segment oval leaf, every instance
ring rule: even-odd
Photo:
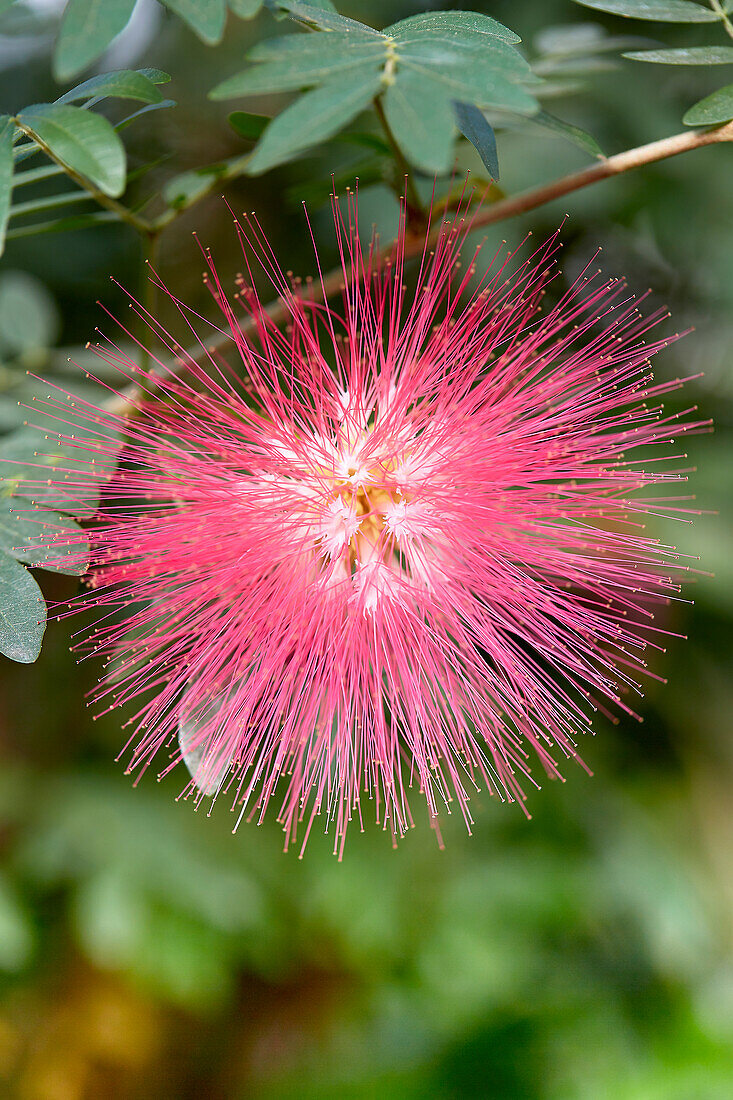
[[[226,0],[162,0],[163,4],[180,17],[194,32],[205,44],[215,44],[221,41],[223,34],[226,18]]]
[[[60,320],[55,300],[41,281],[27,271],[9,269],[0,273],[0,349],[4,355],[16,356],[39,351],[53,346],[59,334]],[[17,323],[22,318],[22,324]]]
[[[135,71],[145,76],[155,84],[163,84],[171,82],[171,76],[164,71],[156,68],[148,67],[143,67]]]
[[[46,607],[40,588],[26,568],[8,554],[0,553],[0,653],[19,663],[32,663],[38,658],[46,624]]]
[[[419,76],[426,82],[440,85],[448,99],[475,103],[482,107],[491,107],[514,111],[521,114],[534,114],[540,107],[533,95],[519,84],[492,68],[489,59],[473,54],[445,57],[424,49],[418,43],[406,45],[401,51],[396,84],[401,83],[409,73],[412,78]]]
[[[240,137],[250,141],[258,141],[270,120],[270,116],[254,114],[242,111],[236,111],[229,114],[228,119],[230,125]]]
[[[733,84],[729,84],[703,99],[690,108],[683,117],[683,124],[691,126],[707,126],[726,122],[733,119]]]
[[[370,63],[352,67],[347,87],[341,81],[327,84],[302,96],[271,122],[254,152],[250,164],[250,174],[259,174],[310,146],[331,136],[367,107],[381,87],[381,70]]]
[[[386,37],[378,34],[366,38],[343,32],[334,32],[327,34],[311,34],[295,33],[268,39],[258,43],[248,51],[246,56],[248,60],[262,62],[287,61],[294,65],[302,64],[307,67],[315,62],[338,60],[346,52],[355,60],[360,60],[370,56],[374,53],[386,52],[389,44]]]
[[[109,97],[132,99],[150,104],[162,103],[163,97],[155,83],[143,73],[133,70],[119,70],[97,75],[65,93],[55,101],[60,104],[93,98],[97,99]]]
[[[136,0],[69,0],[64,15],[54,55],[54,74],[58,80],[66,80],[87,67],[103,53],[112,41],[126,26],[135,6]]]
[[[398,64],[408,58],[429,66],[462,68],[467,65],[489,71],[500,73],[510,79],[533,82],[539,82],[530,66],[515,47],[497,38],[488,39],[478,36],[471,38],[450,37],[428,32],[420,32],[420,34],[400,41],[397,50]]]
[[[226,175],[226,164],[222,163],[217,165],[207,166],[182,173],[166,182],[162,191],[162,196],[167,204],[174,208],[184,209],[209,192],[214,182]]]
[[[6,436],[0,443],[0,476],[8,492],[21,495],[58,511],[81,517],[91,517],[96,510],[101,484],[112,473],[115,463],[114,453],[103,462],[90,459],[84,448],[54,439],[41,431],[28,427]],[[80,423],[74,435],[80,440],[84,435],[85,427]],[[39,414],[44,413],[39,405]],[[93,438],[97,435],[90,431]]]
[[[40,508],[22,497],[6,497],[0,497],[0,549],[30,566],[78,576],[86,572],[89,546],[80,527],[67,517],[58,512]]]
[[[286,56],[254,66],[224,81],[210,92],[210,98],[217,100],[257,94],[293,90],[306,86],[319,85],[340,73],[345,73],[360,62],[385,63],[387,55],[387,41],[376,37],[369,39],[352,41],[348,35],[336,34],[315,34],[311,36],[288,35],[299,48],[289,50]],[[263,55],[255,49],[250,54],[254,60]]]
[[[665,64],[682,65],[708,65],[733,64],[733,47],[723,46],[714,47],[700,47],[637,51],[624,53],[623,57],[634,60]]]
[[[718,21],[721,17],[718,13],[690,0],[574,0],[585,7],[621,16],[645,20],[678,23],[697,23]]]
[[[599,159],[603,159],[605,155],[595,139],[589,133],[574,125],[566,122],[545,111],[540,111],[529,120],[530,125],[536,125],[552,131],[565,138]]]
[[[453,35],[458,38],[480,35],[488,39],[499,39],[511,44],[521,43],[521,38],[508,28],[489,16],[470,11],[438,11],[421,13],[402,20],[386,28],[383,33],[399,39],[406,37],[414,37],[414,32],[436,32]]]
[[[467,103],[455,101],[453,105],[455,115],[459,130],[475,147],[493,180],[498,181],[499,175],[498,155],[494,131],[483,113],[474,105]]]
[[[296,21],[328,31],[345,31],[357,35],[376,35],[380,33],[371,27],[356,20],[343,16],[330,7],[307,3],[300,0],[277,0],[275,6],[287,12]]]
[[[454,131],[454,118],[450,95],[443,86],[423,75],[407,71],[400,73],[400,79],[390,86],[384,96],[384,108],[389,125],[398,144],[410,162],[429,174],[443,174],[449,171],[452,158]]]
[[[66,165],[95,184],[106,194],[115,197],[123,193],[126,180],[125,152],[121,140],[108,120],[88,110],[64,104],[38,104],[27,108],[18,115],[18,122],[24,131],[50,150],[53,155]]]

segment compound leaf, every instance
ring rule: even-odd
[[[302,96],[270,123],[253,154],[250,169],[250,174],[259,174],[291,157],[298,152],[331,136],[369,105],[381,87],[381,69],[370,62],[352,66],[347,86],[340,81],[328,83]]]
[[[226,80],[211,91],[210,96],[215,100],[255,94],[286,91],[323,83],[340,73],[348,72],[353,66],[364,62],[383,63],[386,58],[386,41],[377,36],[364,40],[354,40],[348,35],[336,32],[328,35],[315,34],[311,36],[295,35],[284,37],[283,42],[292,41],[292,45],[285,54],[252,67]],[[268,57],[268,52],[254,47],[249,56],[253,61]]]

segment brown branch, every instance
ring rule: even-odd
[[[717,128],[684,132],[604,159],[587,168],[513,197],[502,200],[479,211],[473,222],[475,229],[513,218],[594,183],[691,150],[722,142],[733,142],[733,121]],[[343,274],[340,268],[324,276],[322,284],[314,282],[312,292],[314,300],[327,299],[340,291],[343,285]],[[112,413],[123,414],[133,405],[140,394],[138,387],[132,385],[108,403],[105,408]],[[265,309],[269,316],[275,323],[280,323],[288,317],[288,305],[279,297]],[[421,253],[426,241],[421,234],[406,238],[405,257],[410,258]],[[442,227],[439,222],[432,228],[428,241],[429,245],[435,243]],[[227,336],[219,336],[208,345],[214,348],[226,342]],[[201,357],[201,348],[197,347],[188,353],[196,360]],[[243,331],[252,329],[252,322],[243,322]],[[394,245],[390,244],[380,254],[387,254]]]

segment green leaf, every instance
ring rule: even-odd
[[[228,119],[230,125],[240,137],[252,141],[257,141],[262,135],[267,125],[271,120],[269,116],[254,114],[242,111],[236,111],[229,114]]]
[[[333,0],[303,0],[303,2],[322,11],[338,14],[338,12]],[[278,0],[273,0],[276,4]],[[268,0],[268,4],[272,1]]]
[[[163,4],[181,18],[205,44],[215,44],[221,41],[226,20],[226,0],[162,0]]]
[[[18,972],[28,961],[34,948],[34,934],[33,925],[29,914],[6,877],[0,877],[0,969],[7,972]]]
[[[424,32],[421,36],[399,41],[396,47],[398,66],[412,62],[435,70],[454,69],[464,71],[468,68],[476,74],[496,73],[510,80],[538,82],[530,66],[514,47],[498,39],[489,40],[456,38],[452,40]]]
[[[355,64],[367,62],[377,65],[387,59],[387,41],[378,37],[362,40],[353,40],[351,36],[337,32],[327,35],[288,35],[283,41],[291,40],[293,44],[286,57],[257,65],[224,81],[209,93],[212,99],[224,99],[266,93],[292,90],[307,86],[322,84],[334,76],[352,69]],[[254,60],[263,54],[255,47],[249,56]]]
[[[14,661],[26,664],[33,663],[39,655],[46,624],[46,608],[40,588],[26,568],[7,553],[0,553],[0,652]]]
[[[300,180],[287,189],[286,196],[290,209],[300,209],[303,203],[314,209],[329,203],[334,188],[337,195],[347,187],[353,188],[357,179],[360,189],[384,182],[390,178],[393,173],[393,163],[384,161],[383,157],[370,157],[350,164],[326,179],[314,178],[310,173],[307,179]]]
[[[126,178],[125,152],[121,140],[108,120],[102,116],[75,106],[56,104],[37,104],[24,109],[17,117],[22,129],[41,144],[46,146],[61,162],[88,179],[108,195],[116,197],[124,193]]]
[[[163,84],[171,82],[171,75],[157,68],[145,67],[135,70],[156,84]]]
[[[87,67],[103,53],[112,41],[126,26],[135,6],[136,0],[68,0],[54,54],[54,74],[58,80],[66,80]]]
[[[30,169],[16,174],[13,181],[13,188],[16,189],[24,185],[38,182],[50,178],[56,177],[65,174],[61,166],[53,164],[48,164],[35,169]]]
[[[83,447],[60,441],[57,436],[29,427],[13,433],[0,442],[0,479],[4,479],[7,491],[22,496],[58,511],[86,518],[93,515],[97,507],[99,486],[114,468],[114,455],[95,461]],[[87,424],[67,428],[79,440],[86,435],[98,440]],[[39,421],[49,416],[39,404]],[[111,433],[105,431],[105,439],[112,439]],[[70,415],[74,409],[70,402]]]
[[[719,21],[721,15],[691,0],[574,0],[585,7],[617,15],[645,20],[678,23],[698,23]]]
[[[370,62],[352,66],[347,86],[341,81],[327,84],[302,96],[271,122],[254,152],[250,166],[250,174],[258,174],[290,158],[298,152],[332,135],[368,106],[381,87],[381,70]]]
[[[530,115],[538,110],[538,104],[534,96],[518,84],[490,67],[489,62],[479,55],[473,54],[442,58],[434,53],[428,45],[425,49],[420,43],[406,45],[400,52],[400,60],[396,83],[400,84],[409,73],[440,85],[450,99],[471,102],[483,107],[495,107]]]
[[[84,539],[82,529],[70,519],[58,512],[40,508],[29,500],[19,497],[1,496],[0,501],[0,550],[33,567],[79,576],[86,572],[89,543]]]
[[[585,56],[602,52],[628,49],[650,45],[653,40],[635,35],[610,35],[603,27],[593,23],[579,23],[548,27],[539,32],[534,38],[534,45],[539,54],[556,57]]]
[[[491,17],[470,11],[439,11],[422,13],[402,20],[384,29],[383,33],[392,37],[406,37],[413,31],[435,32],[452,34],[459,38],[480,35],[490,39],[497,38],[511,44],[521,43],[521,38],[508,28]]]
[[[248,51],[246,56],[248,60],[260,62],[284,61],[294,65],[301,66],[306,70],[321,63],[329,63],[338,59],[348,50],[348,56],[355,60],[362,60],[367,57],[378,57],[387,53],[389,42],[386,37],[376,33],[368,37],[360,37],[348,33],[336,31],[328,34],[315,34],[295,33],[268,39],[258,43]]]
[[[271,6],[278,7],[287,12],[296,21],[328,31],[344,31],[358,35],[378,35],[379,33],[370,26],[342,15],[328,7],[306,3],[301,0],[279,0]]]
[[[334,136],[329,143],[353,145],[370,150],[388,158],[392,158],[392,151],[387,141],[382,137],[374,133],[363,131],[348,131]]]
[[[32,7],[16,0],[0,0],[0,17],[2,17],[2,36],[20,37],[48,35],[56,31],[58,20],[57,14],[53,13],[51,5],[36,2]]]
[[[120,221],[114,211],[100,210],[85,214],[73,215],[57,219],[52,219],[28,225],[16,226],[9,229],[6,234],[6,239],[17,239],[25,237],[78,230]]]
[[[0,274],[0,348],[5,356],[23,355],[52,347],[57,339],[60,327],[59,314],[54,299],[41,281],[27,272],[8,270]],[[0,479],[4,474],[0,468]]]
[[[683,117],[683,124],[691,126],[707,126],[726,122],[733,119],[733,84],[729,84],[701,100],[691,107]]]
[[[169,99],[165,99],[157,103],[148,104],[118,122],[114,124],[114,130],[118,132],[128,126],[141,116],[150,112],[162,109],[166,109],[177,106],[176,101]],[[128,172],[128,181],[132,179],[134,174]]]
[[[134,70],[119,70],[98,75],[69,90],[55,101],[59,104],[70,103],[84,99],[112,97],[137,100],[150,104],[162,103],[163,97],[155,83],[144,74]]]
[[[455,101],[453,105],[454,112],[458,127],[462,134],[474,145],[493,180],[498,181],[499,177],[498,155],[494,131],[483,113],[473,104]]]
[[[535,61],[533,68],[535,74],[540,77],[553,79],[570,77],[585,76],[589,74],[609,72],[618,68],[618,62],[614,59],[591,56],[570,55],[563,57],[550,57]],[[544,91],[544,86],[541,86],[540,91]]]
[[[263,4],[263,0],[229,0],[229,8],[238,17],[244,19],[251,19],[259,12]]]
[[[167,204],[174,208],[186,208],[211,190],[212,183],[226,175],[226,164],[222,163],[188,171],[175,176],[164,185],[162,196]]]
[[[540,111],[529,119],[530,124],[536,124],[555,133],[570,141],[595,157],[603,159],[605,155],[595,139],[588,133],[582,129],[559,118],[545,111]]]
[[[12,196],[14,163],[13,150],[13,140],[16,127],[8,115],[0,116],[0,255],[4,252],[5,235],[10,212],[10,205]]]
[[[622,56],[628,59],[657,63],[679,65],[708,65],[733,64],[733,47],[725,46],[709,46],[705,47],[677,48],[671,49],[637,51],[624,53]]]
[[[388,88],[383,98],[385,113],[395,139],[410,162],[429,174],[443,174],[449,171],[452,158],[454,131],[454,119],[450,96],[443,87],[432,79],[421,74],[408,72]]]

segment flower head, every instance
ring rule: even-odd
[[[284,303],[288,324],[277,326],[259,302],[249,270],[231,299],[223,291],[207,253],[209,286],[224,318],[228,357],[202,343],[199,355],[179,353],[179,369],[144,372],[113,346],[98,353],[143,388],[130,420],[89,408],[101,465],[109,451],[104,431],[124,427],[129,438],[91,530],[91,590],[81,601],[99,615],[88,645],[110,657],[95,699],[110,707],[135,702],[130,768],[142,771],[165,749],[174,751],[164,771],[185,759],[196,797],[226,797],[240,814],[261,816],[274,797],[288,838],[323,814],[340,852],[349,820],[363,821],[366,801],[395,837],[412,822],[407,789],[420,789],[432,818],[455,803],[470,824],[469,797],[478,786],[522,804],[533,755],[553,777],[589,724],[589,714],[609,701],[621,709],[666,633],[654,619],[654,608],[674,598],[687,565],[645,530],[644,515],[657,507],[637,491],[681,478],[659,465],[672,438],[699,425],[662,411],[659,398],[680,383],[653,383],[649,359],[669,341],[644,339],[662,314],[644,318],[621,282],[583,273],[553,307],[540,313],[540,303],[554,271],[555,236],[509,276],[506,258],[479,270],[479,252],[459,260],[471,219],[465,212],[441,227],[433,250],[424,249],[411,295],[404,289],[405,235],[385,261],[360,244],[352,204],[347,218],[334,206],[343,271],[342,301],[330,307],[283,276],[254,219],[237,225],[247,254],[258,253]]]

